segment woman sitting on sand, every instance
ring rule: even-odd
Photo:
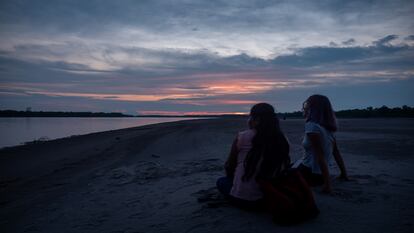
[[[290,162],[288,141],[282,132],[279,126],[279,121],[272,106],[266,103],[260,103],[253,106],[250,112],[250,117],[248,123],[249,129],[238,133],[237,137],[234,141],[228,158],[225,164],[226,176],[218,179],[217,184],[218,189],[236,205],[249,209],[255,209],[260,206],[263,198],[263,194],[257,180],[269,180],[277,176],[285,169],[289,167]]]
[[[305,134],[303,142],[303,146],[305,151],[305,155],[301,163],[298,168],[302,175],[311,187],[312,186],[323,185],[322,192],[327,193],[331,193],[331,184],[328,167],[331,162],[333,157],[339,166],[341,173],[339,178],[346,180],[348,180],[346,169],[341,155],[338,149],[336,139],[334,134],[337,130],[337,125],[334,111],[328,98],[322,95],[311,95],[303,104],[303,111],[306,122],[305,125]]]

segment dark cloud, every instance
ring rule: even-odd
[[[57,50],[62,60],[54,61],[41,60],[25,62],[17,57],[12,59],[14,53],[19,54],[34,54],[40,58],[54,53],[49,46],[20,45],[14,52],[8,52],[7,56],[0,56],[0,67],[4,70],[12,70],[22,72],[32,70],[31,74],[39,73],[38,77],[55,77],[57,72],[61,72],[59,76],[65,76],[62,80],[86,76],[90,78],[94,75],[99,77],[112,76],[118,74],[122,77],[134,77],[136,81],[141,80],[145,82],[150,79],[154,82],[160,77],[174,77],[176,82],[189,78],[192,74],[207,73],[240,72],[268,68],[286,69],[290,67],[303,68],[336,64],[369,67],[374,70],[383,68],[384,63],[388,63],[388,67],[396,66],[400,69],[409,69],[413,64],[414,48],[407,45],[391,45],[389,42],[398,37],[394,35],[385,37],[374,42],[375,46],[321,47],[312,47],[296,49],[295,53],[288,55],[281,55],[269,60],[265,60],[244,54],[226,57],[221,57],[207,51],[194,51],[184,52],[180,50],[156,50],[134,47],[110,46],[105,49],[102,56],[94,59],[100,59],[111,67],[116,67],[109,71],[92,68],[86,64],[66,62],[64,60],[66,53],[62,51],[70,51],[73,45],[67,47],[61,47]],[[157,60],[157,62],[137,65],[127,63],[136,59]],[[125,60],[118,60],[117,55],[121,53]],[[32,76],[26,78],[33,81],[37,79]],[[85,72],[82,74],[76,74],[71,72]],[[51,73],[45,76],[45,72]]]
[[[75,1],[54,1],[43,4],[39,2],[27,1],[2,1],[0,18],[3,23],[16,23],[40,25],[53,28],[60,31],[79,31],[83,33],[97,32],[101,29],[107,28],[115,25],[132,26],[138,26],[153,30],[159,30],[168,31],[173,30],[178,27],[187,27],[191,30],[199,26],[203,26],[212,24],[219,22],[216,26],[222,24],[224,20],[236,22],[244,17],[247,17],[242,22],[260,21],[261,18],[248,13],[256,4],[246,4],[229,1],[176,1],[172,2],[166,1],[140,1],[126,0],[114,2],[115,1],[99,1],[95,0],[87,1],[73,0]],[[257,3],[259,6],[264,4]]]
[[[319,66],[327,64],[342,62],[343,64],[348,63],[356,64],[354,62],[361,63],[371,59],[386,59],[388,58],[408,61],[414,52],[414,48],[406,45],[393,46],[387,43],[395,37],[387,37],[380,39],[381,43],[375,41],[375,46],[361,47],[363,46],[353,47],[314,47],[299,49],[295,54],[279,56],[272,60],[273,64],[292,66]],[[384,46],[386,43],[388,46]]]
[[[86,66],[82,64],[67,63],[62,61],[52,62],[42,61],[32,62],[19,60],[17,59],[0,56],[0,69],[1,75],[0,82],[19,82],[42,83],[69,83],[74,81],[89,80],[101,80],[103,76],[102,74],[92,76],[87,74],[89,72],[94,72]],[[85,71],[85,73],[72,73],[69,71]]]
[[[309,26],[316,27],[324,27],[323,24],[314,24],[319,20],[326,18],[334,20],[341,24],[360,24],[361,21],[372,24],[381,19],[386,20],[409,16],[413,9],[413,1],[402,1],[289,1],[230,1],[215,0],[211,1],[188,1],[184,0],[174,1],[149,1],[145,0],[141,1],[125,0],[120,1],[100,0],[91,0],[87,1],[73,0],[40,1],[20,0],[10,0],[0,2],[0,23],[5,24],[12,24],[31,25],[40,30],[73,31],[83,34],[94,35],[120,25],[139,27],[147,30],[169,32],[179,29],[191,31],[195,28],[201,31],[206,29],[211,30],[254,31],[259,30],[277,29],[281,31],[302,30],[308,30]],[[394,10],[399,8],[398,15]]]
[[[330,47],[334,47],[338,46],[338,44],[334,42],[330,42],[329,45]]]
[[[373,42],[376,46],[387,46],[391,45],[390,42],[398,38],[398,36],[396,35],[389,35],[385,37]]]
[[[73,63],[69,63],[61,61],[56,61],[58,62],[46,62],[46,65],[45,63],[43,64],[51,69],[53,69],[60,70],[68,72],[76,72],[86,74],[91,73],[89,74],[93,74],[97,73],[101,75],[105,74],[106,73],[113,73],[110,71],[106,71],[94,69],[92,69],[88,66],[83,64]]]
[[[350,39],[349,39],[345,41],[342,42],[343,45],[348,45],[346,46],[353,45],[356,41],[356,40],[352,38]]]

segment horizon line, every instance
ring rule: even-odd
[[[248,116],[250,112],[184,112],[162,111],[144,111],[147,113],[134,115],[121,112],[101,112],[79,111],[44,111],[42,110],[38,111],[34,111],[29,108],[25,110],[14,110],[10,109],[0,110],[0,112],[16,112],[21,114],[28,113],[38,113],[61,114],[97,114],[108,114],[106,115],[115,114],[119,114],[123,117],[209,117],[232,116]],[[338,110],[334,111],[335,113],[343,111],[368,110],[374,110],[383,108],[394,109],[414,108],[410,106],[406,105],[395,107],[389,107],[385,105],[380,106],[382,107],[373,107],[371,106],[363,108],[354,108]],[[297,114],[302,112],[298,109],[297,111],[285,112],[275,112],[279,115],[288,114]]]

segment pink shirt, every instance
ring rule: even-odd
[[[238,133],[237,144],[238,153],[237,158],[237,165],[235,171],[232,188],[229,195],[242,199],[251,201],[255,201],[262,198],[263,194],[259,186],[254,177],[256,174],[253,177],[246,181],[241,181],[245,171],[244,168],[244,161],[248,152],[253,147],[251,142],[255,134],[255,130],[250,129]]]

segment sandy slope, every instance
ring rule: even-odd
[[[216,179],[223,175],[222,166],[233,138],[237,132],[245,127],[245,119],[214,119],[167,123],[93,134],[47,142],[35,145],[16,147],[0,151],[0,232],[266,232],[414,232],[413,222],[414,218],[414,136],[414,119],[340,120],[341,132],[337,135],[343,155],[353,180],[345,183],[334,181],[335,196],[320,195],[318,188],[314,190],[321,213],[317,219],[292,227],[281,227],[274,224],[268,214],[248,212],[231,207],[218,196],[214,187]],[[289,120],[280,122],[292,145],[292,158],[300,158],[302,151],[300,145],[303,129],[303,120]],[[214,202],[203,200],[213,198]]]

